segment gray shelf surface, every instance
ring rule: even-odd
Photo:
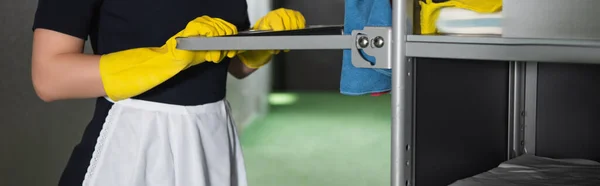
[[[559,62],[572,63],[600,63],[600,41],[588,40],[571,40],[537,39],[505,38],[495,36],[464,36],[424,35],[408,35],[406,45],[406,56],[413,57],[447,58],[460,59],[492,60],[513,61]]]
[[[346,35],[314,35],[300,36],[294,35],[292,36],[251,36],[229,37],[200,37],[178,38],[178,43],[177,48],[185,50],[279,50],[283,49],[298,50],[315,50],[338,49],[350,49],[354,43],[352,36]]]
[[[600,41],[590,40],[570,40],[536,39],[504,38],[496,36],[457,36],[435,35],[408,35],[406,39],[406,57],[419,57],[465,59],[486,60],[517,61],[558,62],[581,63],[600,63]],[[256,36],[222,37],[214,37],[210,38],[202,37],[178,38],[178,48],[188,50],[256,50],[279,49],[302,50],[322,50],[351,49],[355,44],[355,39],[350,35],[339,35],[302,35]]]
[[[272,49],[309,50],[344,49],[350,49],[354,42],[352,36],[348,35],[343,35],[343,25],[312,25],[304,29],[284,31],[243,31],[236,35],[232,35],[217,37],[200,37],[178,38],[178,48],[186,50],[268,50]]]

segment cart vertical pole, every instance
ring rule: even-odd
[[[392,131],[391,136],[391,185],[396,186],[409,185],[412,181],[407,173],[411,170],[408,155],[411,148],[405,135],[408,132],[409,126],[413,124],[406,118],[405,111],[407,108],[406,92],[411,89],[406,89],[407,71],[407,59],[405,55],[405,47],[407,27],[407,23],[406,0],[393,0],[392,5],[392,91],[392,123],[391,127]]]

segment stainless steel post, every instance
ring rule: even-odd
[[[412,182],[406,172],[410,170],[408,166],[412,166],[408,160],[406,151],[410,150],[410,145],[405,137],[409,125],[411,125],[410,120],[405,119],[406,99],[406,93],[407,67],[406,69],[407,60],[405,53],[405,49],[407,26],[406,16],[407,18],[406,0],[393,0],[392,5],[393,12],[392,13],[393,18],[392,19],[392,123],[391,127],[392,131],[391,138],[391,185],[394,186],[408,185]]]

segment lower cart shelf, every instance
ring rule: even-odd
[[[504,162],[497,167],[486,172],[468,178],[462,179],[450,184],[450,186],[475,186],[508,185],[521,185],[525,186],[536,185],[567,185],[590,186],[595,186],[600,185],[600,163],[594,161],[581,159],[554,159],[530,155],[524,155]]]

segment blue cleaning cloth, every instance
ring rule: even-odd
[[[340,85],[340,93],[346,95],[360,95],[390,91],[391,87],[391,70],[387,69],[377,69],[357,68],[352,65],[351,50],[345,50],[344,49]],[[377,26],[390,27],[392,23],[392,9],[389,0],[345,0],[344,34],[351,35],[353,30],[361,30],[366,26]],[[367,60],[373,63],[377,63],[372,56],[371,58],[367,58]]]

